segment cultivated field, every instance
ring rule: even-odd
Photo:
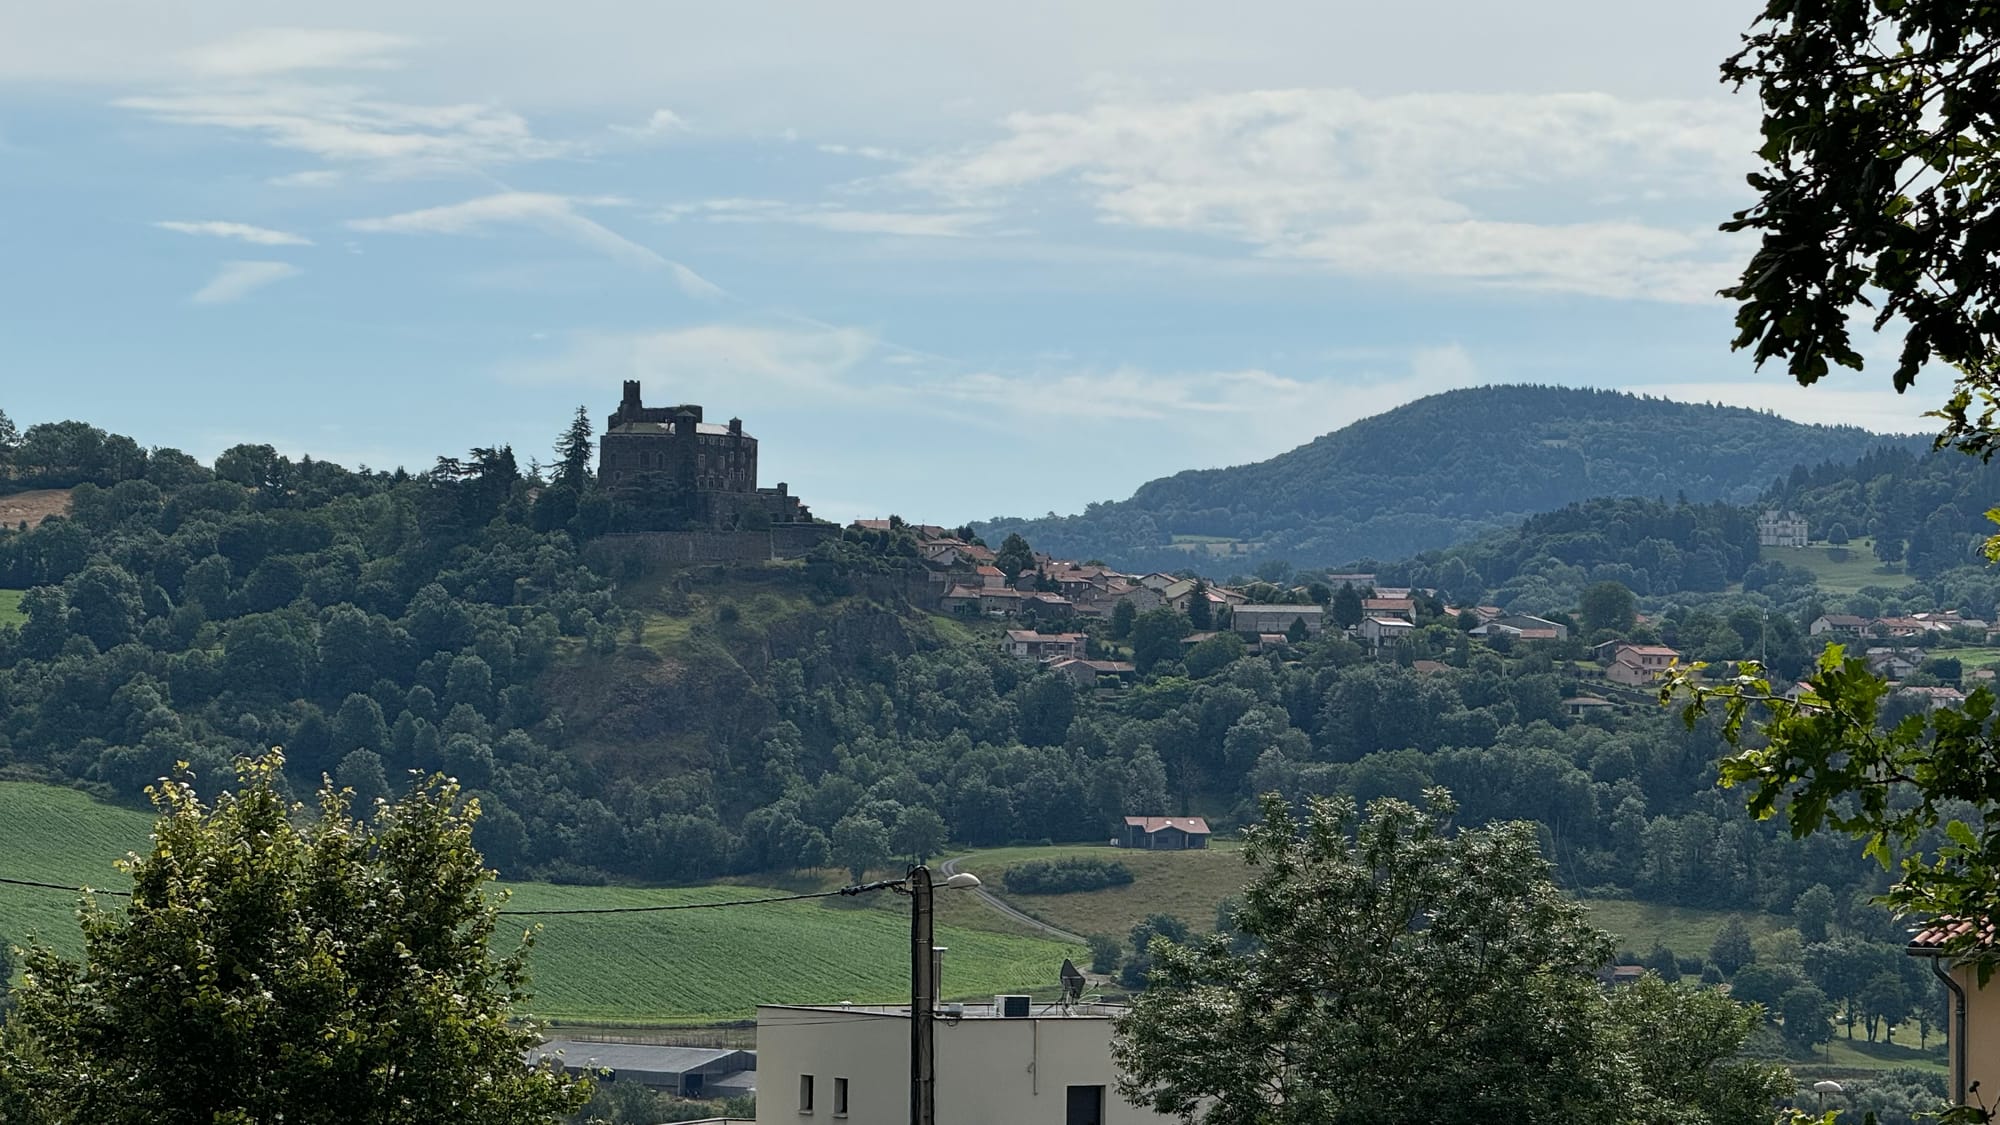
[[[1168,913],[1186,920],[1196,931],[1212,931],[1220,902],[1239,893],[1248,873],[1238,849],[1226,843],[1212,843],[1208,849],[1179,852],[1160,852],[1085,845],[987,849],[966,854],[960,868],[980,875],[987,889],[1018,909],[1045,922],[1077,934],[1105,933],[1123,939],[1135,923],[1154,913]],[[1050,895],[1019,895],[1007,893],[1001,878],[1006,868],[1026,860],[1083,856],[1120,861],[1135,875],[1132,884],[1086,893]]]
[[[20,602],[24,592],[19,590],[0,589],[0,627],[12,624],[20,624],[25,622],[25,616],[20,610]]]
[[[884,1002],[907,994],[908,901],[884,892],[863,900],[827,900],[665,913],[503,918],[502,940],[510,942],[529,926],[540,925],[533,965],[536,1015],[566,1021],[665,1024],[749,1017],[758,1002]],[[119,889],[127,884],[110,862],[145,843],[151,820],[148,814],[99,803],[76,791],[25,782],[0,782],[0,876]],[[964,998],[1004,991],[1052,992],[1061,960],[1082,955],[1078,948],[1009,931],[986,911],[944,893],[937,943],[948,947],[945,992]],[[713,901],[784,894],[788,890],[749,886],[654,889],[513,884],[509,909],[591,908]],[[74,954],[81,945],[74,919],[75,895],[0,885],[0,936],[17,943],[33,936]]]

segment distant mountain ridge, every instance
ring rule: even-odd
[[[1797,466],[1851,461],[1882,447],[1927,449],[1927,437],[1880,435],[1857,427],[1809,425],[1744,408],[1678,402],[1615,391],[1535,385],[1496,385],[1439,393],[1364,419],[1269,460],[1222,469],[1192,470],[1146,483],[1129,500],[1095,503],[1076,516],[1037,519],[997,518],[977,525],[989,543],[1017,531],[1042,550],[1066,557],[1097,558],[1134,570],[1199,565],[1206,569],[1246,569],[1260,560],[1282,558],[1300,566],[1338,566],[1361,559],[1393,559],[1433,549],[1579,501],[1601,496],[1685,497],[1692,501],[1752,502]]]

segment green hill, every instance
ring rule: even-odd
[[[1338,566],[1363,558],[1392,559],[1432,549],[1594,496],[1684,496],[1693,501],[1751,502],[1796,465],[1851,461],[1883,443],[1917,449],[1918,439],[1884,437],[1853,427],[1808,426],[1747,409],[1675,402],[1608,391],[1515,385],[1474,388],[1431,396],[1360,421],[1267,461],[1229,468],[1187,471],[1143,485],[1129,500],[1094,504],[1080,515],[1041,519],[997,518],[978,527],[990,543],[1018,531],[1038,548],[1062,557],[1099,558],[1134,569],[1183,567],[1222,555],[1210,568],[1246,571],[1259,559],[1286,559],[1298,566]]]
[[[875,900],[821,900],[680,913],[504,919],[500,938],[510,941],[531,923],[541,929],[532,959],[536,1015],[566,1022],[683,1023],[748,1017],[759,1002],[892,1002],[908,989],[907,902],[883,894]],[[153,819],[147,814],[98,802],[77,791],[25,782],[0,782],[0,876],[116,889],[128,884],[111,866],[116,858],[144,846]],[[1047,988],[1064,958],[1080,955],[1073,946],[1001,930],[995,917],[961,902],[944,902],[937,942],[950,948],[946,990],[953,997]],[[562,886],[521,883],[508,885],[510,909],[592,908],[722,900],[786,893],[784,889],[737,885],[666,889]],[[72,894],[0,885],[0,937],[17,943],[35,937],[74,954],[80,946]]]

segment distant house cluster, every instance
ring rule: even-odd
[[[1809,635],[1829,641],[1919,638],[1963,628],[1971,629],[1990,634],[1993,627],[1986,621],[1965,616],[1954,610],[1938,610],[1903,616],[1868,617],[1840,614],[1823,614],[1809,625]]]
[[[1809,541],[1808,521],[1802,516],[1789,510],[1767,509],[1757,519],[1757,533],[1760,546],[1771,547],[1806,547]]]

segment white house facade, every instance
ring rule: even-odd
[[[1116,1092],[1117,1071],[1110,1055],[1112,1006],[1078,1004],[1069,1012],[1038,1002],[1024,1016],[1001,1016],[997,1005],[945,1005],[935,1023],[936,1120],[954,1125],[1161,1125],[1174,1120],[1128,1104]],[[759,1125],[908,1125],[910,1108],[908,1007],[766,1005],[757,1010]]]

